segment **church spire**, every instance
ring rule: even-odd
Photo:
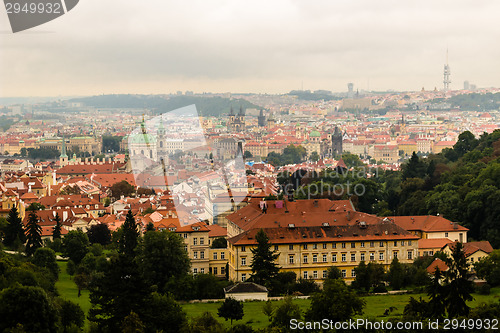
[[[65,140],[64,136],[63,135],[62,141],[62,145],[60,158],[66,158],[68,157],[67,154]]]

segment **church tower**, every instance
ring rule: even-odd
[[[59,160],[60,164],[60,167],[64,167],[64,166],[68,165],[68,158],[66,150],[65,138],[63,136],[62,140],[62,144],[61,153]]]
[[[339,156],[341,156],[343,152],[342,142],[343,140],[342,134],[339,128],[336,126],[334,130],[334,132],[332,136],[332,157]]]

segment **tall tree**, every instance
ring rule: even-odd
[[[108,225],[104,223],[99,223],[101,224],[92,225],[87,232],[87,235],[91,244],[93,244],[97,243],[102,245],[106,245],[111,243],[111,232],[109,229]]]
[[[59,215],[56,211],[56,216],[55,214],[54,220],[56,223],[53,230],[53,240],[57,239],[61,239],[61,233],[62,223]]]
[[[42,229],[39,224],[39,220],[38,216],[35,211],[30,211],[28,218],[28,222],[26,226],[26,236],[27,240],[25,253],[29,256],[33,255],[37,249],[42,247],[42,238],[41,240]]]
[[[251,250],[253,257],[251,264],[252,274],[251,278],[255,283],[262,284],[269,284],[272,279],[277,275],[279,271],[279,267],[275,262],[279,255],[279,254],[271,250],[271,244],[269,243],[269,239],[267,235],[262,228],[257,233],[255,237],[257,242],[257,246]]]
[[[404,273],[402,264],[401,264],[397,258],[394,258],[392,262],[391,263],[390,268],[388,274],[388,279],[391,287],[395,290],[399,290],[403,286],[404,278]]]
[[[87,235],[80,230],[73,230],[68,232],[68,234],[64,237],[63,242],[63,255],[67,257],[71,260],[77,265],[81,263],[80,262],[85,256],[89,251],[89,243]]]
[[[190,261],[186,251],[184,249],[184,242],[178,234],[171,232],[163,231],[159,232],[155,231],[151,231],[146,233],[139,248],[139,255],[138,259],[141,264],[141,270],[144,278],[148,285],[156,285],[159,291],[163,292],[166,284],[169,279],[173,277],[178,278],[188,274],[190,266]]]
[[[119,251],[121,254],[125,254],[130,256],[134,256],[135,250],[137,246],[138,242],[139,233],[137,223],[130,209],[127,214],[126,219],[122,227],[122,233],[119,245]]]
[[[444,274],[446,281],[445,290],[447,311],[449,317],[467,316],[470,311],[470,307],[465,303],[472,300],[473,282],[469,280],[469,265],[466,258],[462,243],[458,242],[452,246],[452,254],[445,261],[449,268]]]
[[[5,235],[4,240],[4,244],[7,246],[13,246],[18,238],[20,244],[22,244],[26,241],[26,237],[24,232],[23,225],[21,218],[20,218],[16,207],[15,206],[10,209],[7,219],[8,223],[4,231]]]

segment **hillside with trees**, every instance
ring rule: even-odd
[[[92,106],[98,108],[136,108],[141,109],[145,108],[154,110],[154,113],[159,114],[194,104],[201,115],[206,116],[217,116],[229,114],[231,106],[237,112],[241,106],[244,109],[252,108],[259,109],[260,106],[253,104],[246,100],[240,99],[225,98],[216,96],[212,97],[188,96],[184,95],[172,96],[148,95],[129,95],[103,95],[71,99],[70,102],[81,102],[88,106]]]

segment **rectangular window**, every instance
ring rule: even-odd
[[[332,243],[332,249],[336,249],[336,243]]]
[[[214,252],[213,255],[213,259],[216,260],[217,260],[217,252]]]
[[[306,271],[303,272],[303,277],[304,279],[308,279],[308,272]]]
[[[225,266],[221,267],[221,275],[224,275],[225,273],[225,267],[223,267]]]
[[[323,243],[323,249],[327,249],[327,243]]]
[[[200,271],[201,274],[204,274],[204,268],[201,268]]]
[[[225,252],[221,252],[220,256],[221,260],[224,260],[225,258]]]
[[[289,264],[294,264],[294,255],[289,255]]]
[[[313,254],[313,263],[317,263],[317,258],[318,260],[317,256],[318,258],[317,254]]]
[[[246,251],[246,247],[244,246],[241,247],[241,252],[245,252]]]
[[[308,262],[308,258],[307,255],[304,255],[303,258],[303,263],[307,263]]]
[[[407,255],[408,260],[412,260],[413,258],[413,252],[412,251],[408,251],[408,257]]]
[[[344,279],[346,276],[346,271],[347,270],[343,269],[341,271],[341,275]]]
[[[370,247],[374,247],[374,241],[371,241],[370,243]]]
[[[313,244],[313,249],[317,249],[317,244]]]
[[[351,272],[351,277],[355,278],[356,277],[356,273],[355,269],[352,269]]]
[[[380,245],[380,247],[384,247],[384,244],[381,240]]]
[[[344,241],[342,244],[342,248],[346,248],[346,244]]]
[[[374,261],[375,259],[375,255],[372,251],[369,256],[370,256],[370,261]]]
[[[379,254],[379,260],[384,260],[384,254],[385,253],[381,252]]]
[[[393,254],[393,258],[396,259],[398,258],[398,251],[394,251]]]
[[[405,241],[401,241],[401,246],[405,246]]]
[[[243,283],[246,279],[246,274],[242,274],[242,281]]]
[[[397,247],[397,241],[394,241],[394,247]]]
[[[355,242],[351,242],[351,248],[355,248]]]
[[[188,250],[187,245],[184,246],[184,251],[187,252]]]
[[[186,239],[188,236],[187,232],[186,234],[185,232],[183,235],[183,239],[184,237]]]
[[[449,233],[447,232],[445,232],[445,237],[448,237],[449,235]]]
[[[356,261],[356,256],[353,252],[351,255],[351,261]]]
[[[365,261],[365,253],[361,253],[360,256],[360,261]]]
[[[244,258],[241,258],[241,266],[246,266],[246,257],[242,257]]]
[[[218,269],[219,268],[215,267],[213,269],[213,274],[216,275],[218,274]]]
[[[344,252],[341,256],[342,262],[346,262],[346,255]]]
[[[316,279],[318,278],[318,272],[317,271],[313,271],[313,278]]]
[[[337,255],[336,254],[332,254],[332,262],[337,262]]]
[[[194,259],[198,259],[198,252],[196,251],[194,251],[193,256]]]
[[[200,238],[200,245],[204,245],[204,238]]]
[[[279,246],[277,245],[274,246],[274,251],[278,251],[279,250]]]
[[[289,250],[293,250],[293,245],[289,245]]]
[[[365,246],[365,242],[361,242],[360,245],[361,248],[364,248]]]
[[[303,247],[304,250],[307,250],[307,244],[304,244]]]
[[[196,268],[193,269],[193,274],[197,274],[198,273],[198,269]]]
[[[322,259],[323,257],[323,262],[327,262],[327,254],[323,254]]]
[[[193,245],[195,245],[195,247],[198,243],[198,242],[197,238],[193,238]]]
[[[204,254],[205,252],[204,251],[200,251],[200,259],[204,259],[205,258]]]
[[[408,241],[408,246],[411,246],[412,245],[412,241],[410,241],[412,240]]]
[[[326,279],[327,277],[327,270],[323,270],[323,279]]]

